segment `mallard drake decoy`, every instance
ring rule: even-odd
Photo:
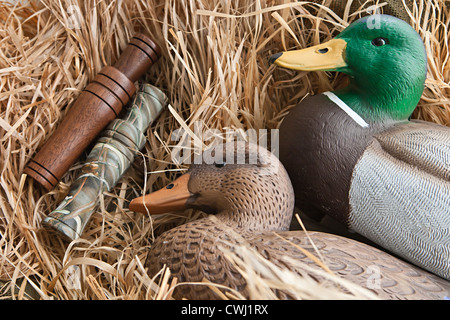
[[[359,19],[350,25],[332,40],[322,44],[301,50],[289,51],[273,55],[269,61],[279,66],[302,71],[337,71],[349,74],[349,85],[345,88],[312,96],[304,99],[286,115],[280,126],[280,159],[288,172],[294,187],[298,207],[317,216],[328,214],[343,223],[349,228],[399,256],[446,279],[450,280],[450,128],[432,123],[409,119],[422,94],[427,71],[427,60],[423,42],[414,29],[404,21],[387,15],[374,15]]]
[[[205,278],[213,283],[220,284],[238,291],[248,298],[246,280],[223,254],[223,248],[231,248],[244,239],[250,246],[256,248],[264,257],[283,268],[293,268],[284,257],[289,257],[306,263],[312,267],[320,268],[300,250],[283,239],[288,240],[316,254],[304,231],[287,231],[292,218],[295,200],[292,185],[285,169],[274,155],[262,147],[241,141],[236,143],[231,142],[204,153],[203,164],[193,164],[188,171],[163,189],[132,200],[129,207],[132,211],[155,214],[194,208],[214,215],[182,225],[167,231],[157,238],[151,247],[146,265],[151,276],[155,275],[166,265],[179,282],[200,282]],[[449,282],[390,255],[380,250],[354,240],[331,234],[310,231],[310,236],[331,270],[339,276],[365,287],[371,274],[365,271],[374,266],[380,268],[380,288],[372,290],[382,299],[442,299],[448,294]],[[213,299],[219,297],[206,286],[184,284],[176,288],[174,296],[178,298],[199,299]],[[278,291],[279,298],[290,298],[289,293]],[[210,160],[219,158],[228,162]]]

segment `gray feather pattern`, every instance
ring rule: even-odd
[[[349,224],[352,229],[409,261],[450,281],[450,136],[448,128],[417,122],[399,126],[377,136],[375,141],[367,148],[355,167],[349,197],[350,207]]]

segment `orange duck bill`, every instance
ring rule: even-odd
[[[129,206],[130,210],[137,212],[153,214],[160,214],[175,211],[181,211],[187,209],[186,202],[193,194],[188,191],[188,182],[190,178],[190,174],[186,173],[164,188],[154,192],[132,200]]]

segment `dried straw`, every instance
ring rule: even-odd
[[[127,210],[131,198],[162,187],[188,166],[172,161],[171,153],[178,142],[172,139],[172,133],[183,126],[193,132],[196,121],[203,122],[203,131],[216,129],[223,133],[227,129],[243,130],[278,127],[286,112],[303,97],[341,86],[345,83],[345,77],[337,74],[295,72],[274,68],[268,64],[268,56],[281,50],[314,45],[335,35],[351,22],[375,8],[388,11],[390,5],[380,1],[259,1],[150,0],[118,1],[45,0],[16,3],[0,2],[0,278],[0,292],[6,297],[17,299],[169,299],[173,288],[181,283],[168,282],[168,270],[161,270],[163,282],[156,282],[147,275],[144,265],[153,238],[166,229],[185,222],[186,218],[171,214],[153,219]],[[163,49],[163,59],[146,74],[146,79],[167,93],[171,106],[148,131],[148,143],[134,166],[113,190],[102,197],[100,206],[88,225],[83,238],[68,244],[41,229],[41,221],[63,199],[81,164],[75,164],[57,187],[48,193],[21,174],[25,165],[55,129],[81,91],[104,65],[113,64],[135,31],[147,32]],[[414,116],[450,126],[448,35],[450,15],[444,1],[434,0],[412,1],[411,11],[399,8],[424,39],[428,53],[429,71],[425,91]],[[228,254],[250,283],[257,283],[254,297],[272,297],[270,288],[288,283],[299,283],[289,289],[299,298],[348,298],[350,292],[353,297],[370,298],[358,291],[341,291],[342,285],[323,288],[307,279],[275,269],[245,245],[238,258]],[[187,219],[196,219],[201,213],[192,211]],[[263,274],[254,270],[269,270]]]

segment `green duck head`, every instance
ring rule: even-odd
[[[348,74],[350,78],[350,84],[345,88],[334,92],[338,97],[363,118],[373,122],[385,120],[407,120],[415,108],[423,92],[427,69],[426,54],[422,40],[415,30],[408,24],[402,20],[388,15],[374,15],[362,18],[354,22],[333,39],[320,45],[304,49],[279,53],[272,56],[269,61],[279,66],[302,71],[336,71]]]

